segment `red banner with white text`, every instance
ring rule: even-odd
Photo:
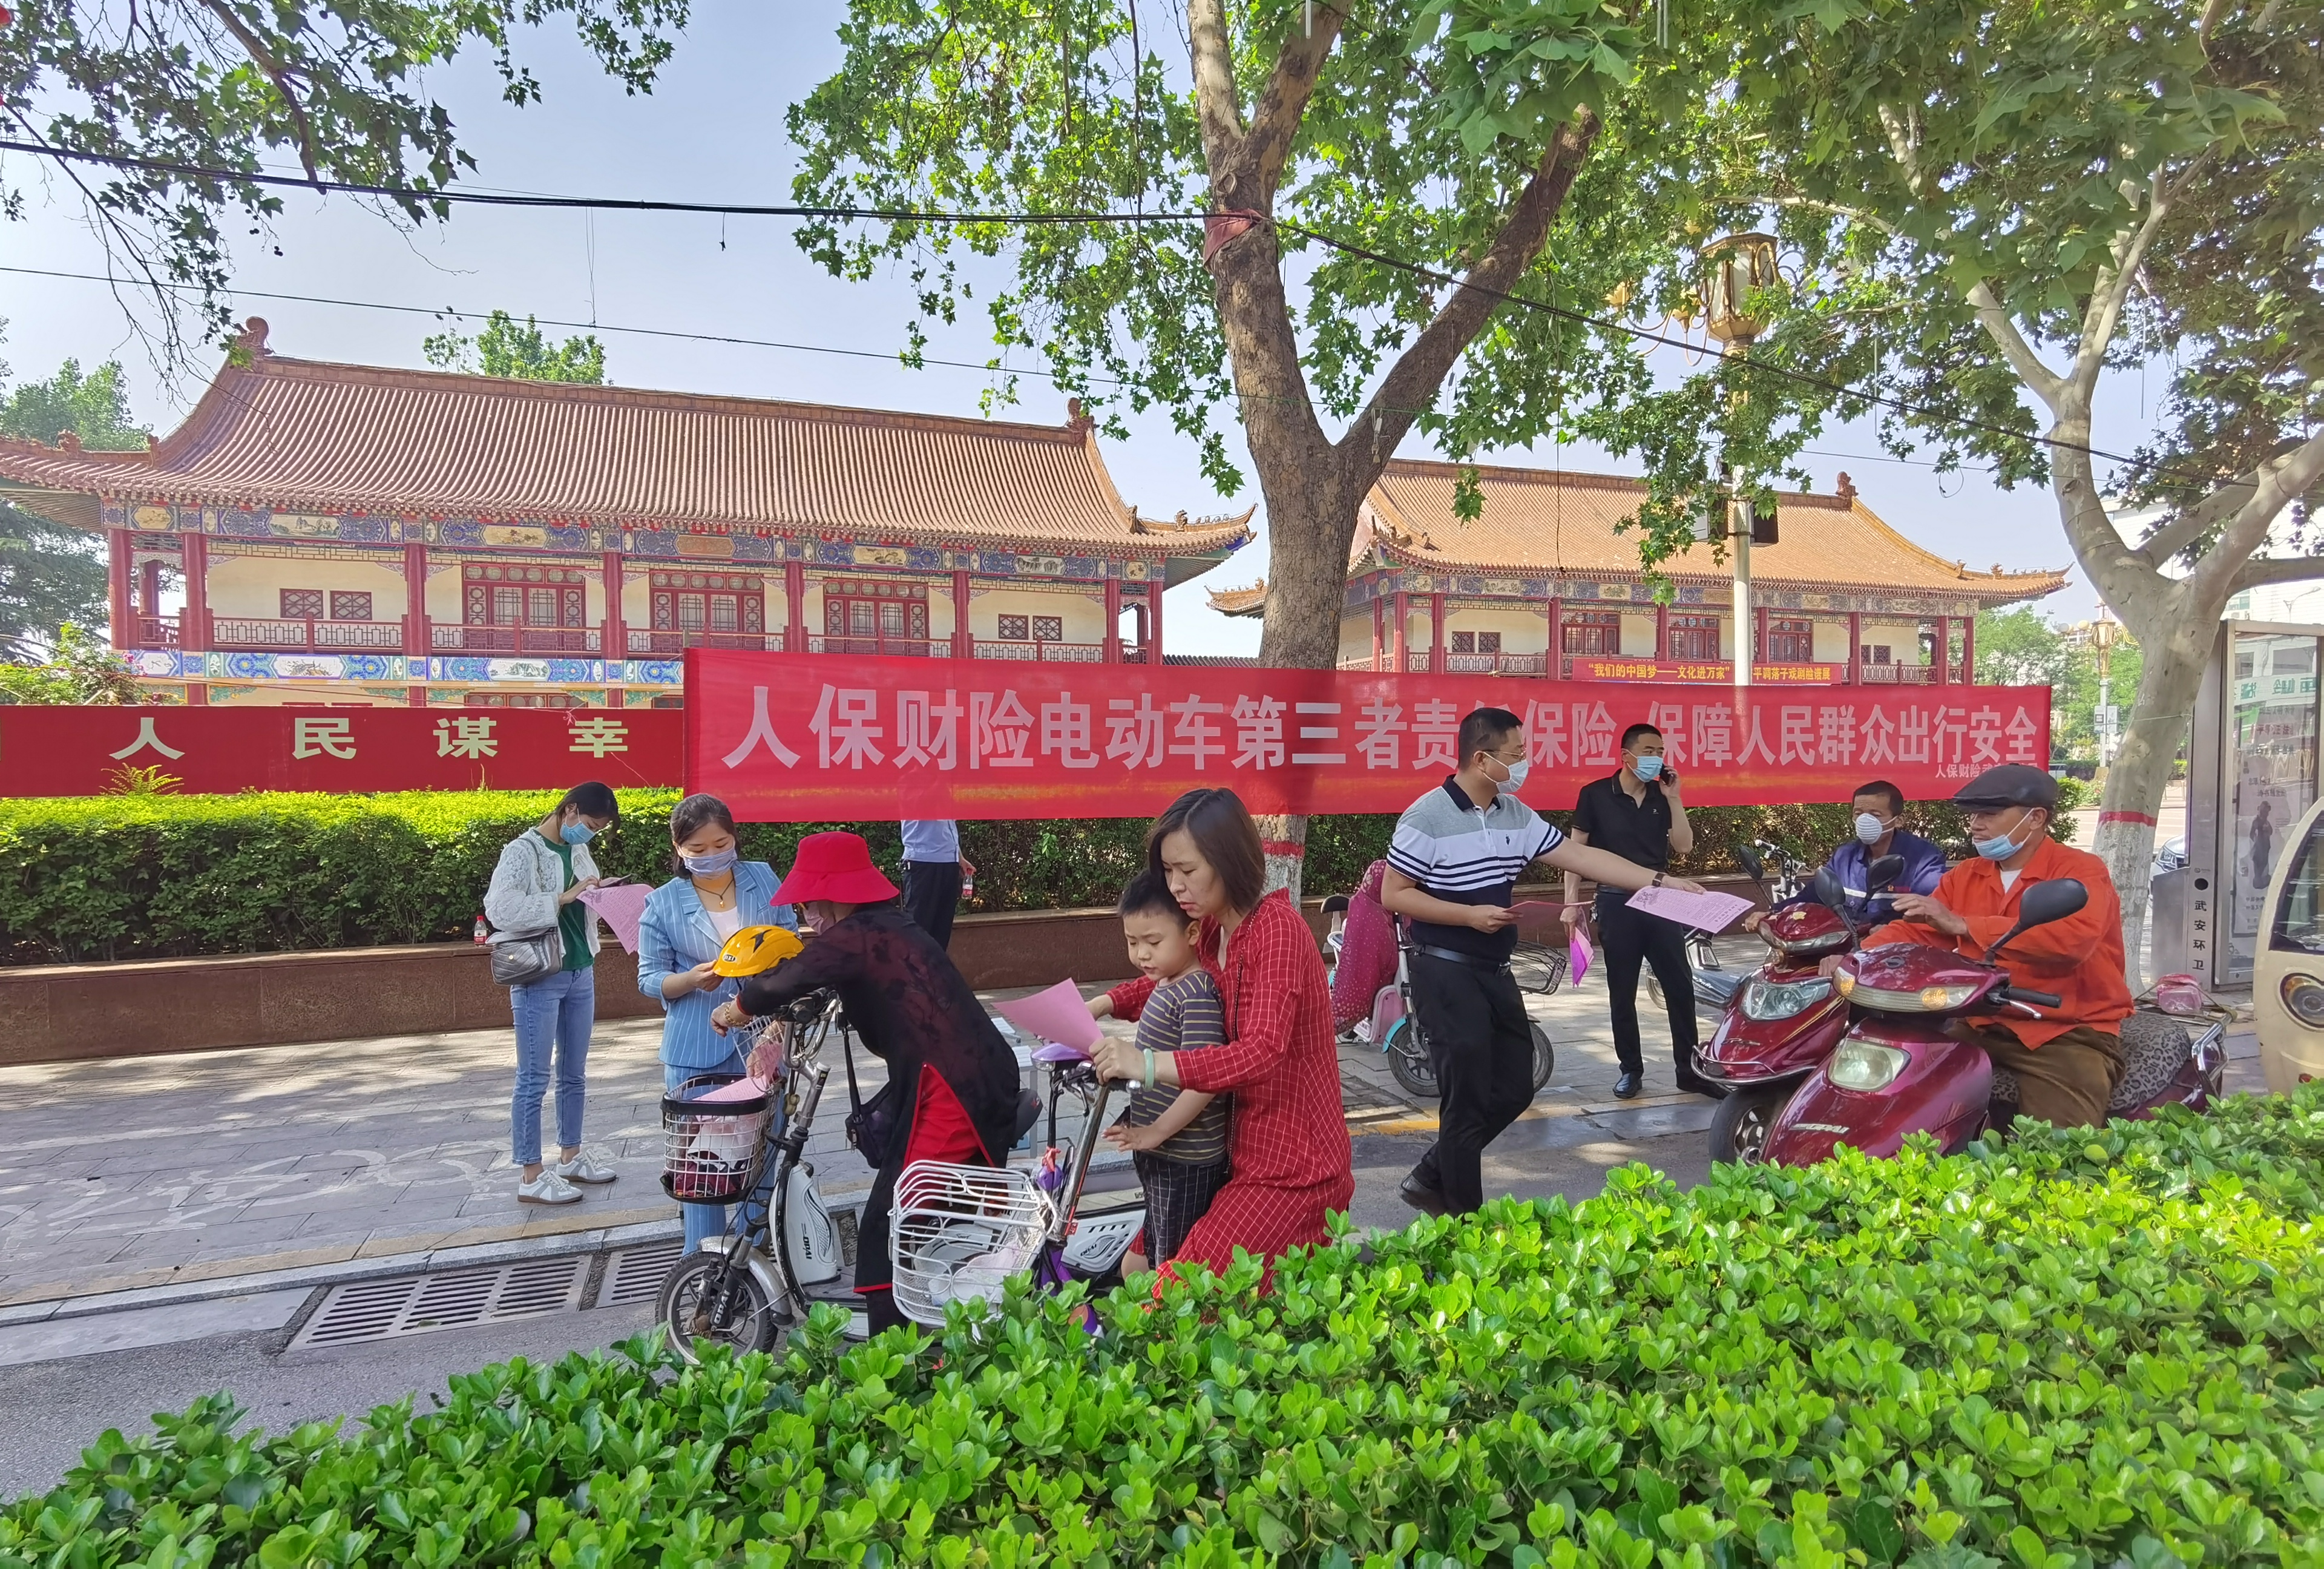
[[[976,819],[1149,816],[1194,787],[1231,786],[1253,811],[1320,814],[1397,812],[1453,767],[1460,719],[1478,706],[1502,706],[1524,720],[1534,767],[1523,797],[1538,808],[1570,808],[1582,783],[1615,767],[1621,731],[1639,720],[1657,725],[1690,804],[1758,804],[1845,799],[1857,784],[1885,777],[1916,799],[1949,796],[1963,780],[2000,761],[2047,763],[2050,691],[2039,688],[1818,688],[1738,692],[1720,686],[1559,683],[1519,676],[1416,675],[1232,667],[957,662],[693,650],[687,654],[687,789],[718,794],[746,821],[798,821],[923,817]]]
[[[384,707],[257,707],[0,706],[0,793],[11,797],[91,795],[123,788],[126,771],[157,771],[177,793],[232,793],[246,789],[352,792],[420,789],[560,789],[594,778],[618,788],[676,785],[679,778],[683,714],[676,710],[582,708],[432,709]]]

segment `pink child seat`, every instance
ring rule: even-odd
[[[1378,992],[1395,980],[1397,951],[1393,918],[1379,901],[1386,867],[1384,860],[1371,863],[1349,902],[1339,961],[1331,980],[1334,1029],[1343,1029],[1370,1016]]]

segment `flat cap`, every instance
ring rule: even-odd
[[[1954,804],[1966,808],[1993,809],[2011,806],[2054,809],[2059,795],[2058,783],[2047,771],[2025,764],[2003,764],[1987,770],[1959,790],[1952,798]]]

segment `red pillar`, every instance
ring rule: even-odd
[[[805,586],[803,564],[796,559],[785,563],[785,590],[787,605],[787,630],[783,650],[788,652],[805,652],[808,647],[804,611]]]
[[[137,574],[138,611],[141,618],[158,618],[161,614],[161,582],[162,568],[159,559],[150,558],[140,566]]]
[[[1373,673],[1379,673],[1381,668],[1386,639],[1386,602],[1375,595],[1372,603],[1372,628],[1370,659],[1370,668]]]
[[[1444,623],[1445,616],[1443,594],[1437,592],[1430,595],[1431,636],[1430,659],[1430,673],[1443,674],[1445,648]]]
[[[1104,632],[1102,639],[1102,659],[1104,663],[1116,664],[1122,662],[1119,626],[1121,610],[1120,583],[1119,578],[1108,577],[1103,583],[1103,603]]]
[[[1148,622],[1149,651],[1148,660],[1148,665],[1158,669],[1164,663],[1164,599],[1167,584],[1167,564],[1166,559],[1159,572],[1148,579],[1148,593],[1150,608]]]
[[[1861,680],[1861,612],[1851,611],[1848,618],[1848,636],[1849,643],[1843,684],[1857,685]]]
[[[202,533],[191,532],[181,535],[180,545],[186,601],[180,618],[179,640],[181,660],[190,651],[198,658],[209,648],[209,626],[207,602],[207,539]],[[189,706],[208,705],[208,685],[198,674],[187,678],[186,699]]]
[[[1393,595],[1391,651],[1392,655],[1391,669],[1399,674],[1406,673],[1408,664],[1408,651],[1409,595],[1403,590]]]
[[[1657,603],[1656,609],[1655,641],[1655,659],[1658,663],[1669,660],[1671,644],[1668,605]]]
[[[1767,641],[1768,610],[1764,605],[1754,608],[1751,648],[1749,656],[1753,662],[1753,673],[1756,678],[1757,664],[1765,660]]]
[[[953,572],[954,623],[952,658],[967,659],[973,657],[973,639],[970,627],[970,574],[964,568]]]
[[[1563,649],[1562,599],[1553,595],[1548,600],[1546,608],[1547,642],[1544,664],[1544,676],[1550,679],[1563,679],[1564,672]]]
[[[410,706],[425,707],[429,698],[426,677],[432,651],[432,638],[426,614],[426,592],[429,556],[425,543],[408,543],[403,549],[403,574],[406,586],[403,646],[407,665],[407,700]]]
[[[1941,615],[1935,622],[1935,633],[1933,642],[1933,682],[1941,686],[1950,684],[1951,672],[1950,655],[1950,619]]]
[[[608,688],[608,705],[616,708],[624,706],[624,684],[626,678],[627,634],[622,609],[623,575],[622,553],[615,549],[603,552],[603,574],[605,612],[601,635],[601,651]]]
[[[108,614],[110,641],[116,651],[130,651],[138,645],[132,594],[132,549],[130,534],[124,530],[115,529],[107,531],[108,563]]]
[[[1975,620],[1973,614],[1963,621],[1961,674],[1964,684],[1973,684],[1975,680]]]

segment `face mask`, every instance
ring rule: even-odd
[[[1514,763],[1501,762],[1501,766],[1505,769],[1507,777],[1496,782],[1497,792],[1512,795],[1521,789],[1529,772],[1530,758]]]
[[[1649,755],[1635,758],[1634,764],[1636,773],[1643,781],[1652,781],[1659,776],[1664,768],[1664,758],[1658,755]]]
[[[702,856],[681,856],[688,872],[696,875],[714,875],[726,871],[737,863],[740,853],[735,849],[731,849]]]
[[[595,836],[597,831],[585,823],[576,821],[562,827],[561,835],[565,843],[570,845],[579,845],[586,844]]]
[[[2006,861],[2021,847],[2015,838],[2015,830],[1987,839],[1976,842],[1974,847],[1980,856],[1997,863]]]
[[[1858,814],[1854,820],[1855,832],[1859,842],[1868,845],[1877,843],[1886,830],[1877,817],[1870,814]]]

